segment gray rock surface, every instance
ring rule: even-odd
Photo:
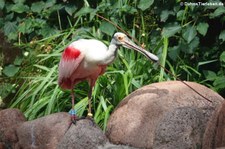
[[[110,117],[107,127],[107,131],[106,133],[111,142],[115,144],[127,144],[134,147],[145,148],[153,148],[151,147],[160,148],[166,147],[175,148],[184,148],[185,142],[187,142],[187,147],[194,148],[202,144],[202,137],[205,131],[206,125],[216,109],[220,107],[223,100],[222,97],[210,89],[202,85],[191,82],[186,82],[193,88],[212,101],[212,104],[197,94],[192,90],[181,82],[179,81],[169,81],[167,82],[155,83],[141,88],[132,93],[128,96],[119,104]],[[180,143],[180,146],[175,145],[174,142],[177,138]],[[170,132],[172,134],[166,134],[166,132]],[[175,138],[172,137],[173,134]]]
[[[17,146],[18,148],[27,149],[35,148],[40,149],[55,149],[58,143],[62,138],[70,126],[71,124],[70,114],[62,112],[61,113],[57,113],[46,116],[32,121],[29,121],[25,122],[17,128],[17,132],[18,140]]]
[[[204,113],[200,110],[198,108],[192,107],[180,107],[182,108],[177,108],[166,114],[159,124],[160,125],[156,126],[155,137],[153,143],[153,148],[156,149],[181,149],[200,148],[201,146],[202,138],[204,131],[205,127],[204,122],[206,122],[208,117],[204,117]]]
[[[204,149],[221,148],[225,148],[225,100],[222,105],[222,107],[218,108],[214,114],[209,121],[210,122],[207,126],[206,131],[203,138],[203,147]]]
[[[0,148],[14,148],[16,147],[16,143],[18,140],[16,133],[16,129],[24,122],[26,121],[26,120],[22,112],[21,112],[17,109],[5,109],[0,111]]]
[[[108,142],[102,146],[98,146],[98,149],[138,149],[140,148],[130,147],[132,146],[120,145],[116,145],[109,142]]]
[[[82,120],[77,121],[75,125],[71,125],[71,126],[64,136],[65,137],[62,137],[60,142],[58,145],[57,149],[97,149],[99,145],[100,146],[104,146],[108,141],[108,140],[101,129],[97,126],[90,120],[86,119]]]
[[[91,121],[87,119],[79,120],[75,125],[71,123],[71,119],[69,114],[64,112],[58,113],[53,114],[30,121],[26,121],[26,120],[22,112],[17,109],[8,109],[0,111],[0,149],[11,149],[9,148],[18,149],[29,149],[33,148],[38,149],[74,149],[136,149],[125,145],[115,145],[110,143],[103,132],[96,124]]]

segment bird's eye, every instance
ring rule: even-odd
[[[122,41],[120,40],[123,40],[123,38],[124,37],[120,36],[119,35],[118,40]]]

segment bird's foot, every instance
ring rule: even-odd
[[[69,113],[71,116],[71,124],[74,123],[72,124],[76,124],[76,120],[77,122],[80,118],[79,119],[76,115],[76,110],[75,109],[71,109],[69,112]]]
[[[93,126],[95,123],[93,118],[93,114],[92,113],[88,113],[86,119],[90,120]]]
[[[86,118],[82,116],[83,117],[76,117],[75,119],[71,119],[71,121],[75,126],[76,124],[76,122],[83,119],[87,119]]]
[[[93,116],[93,114],[92,113],[88,113],[87,116],[88,117],[92,118]]]
[[[75,115],[71,115],[71,122],[74,124],[76,124],[77,118],[77,116]]]
[[[86,119],[92,122],[91,123],[93,126],[95,123],[93,118],[89,116],[85,117],[84,116],[80,117],[74,116],[76,117],[72,117],[71,115],[71,120],[72,124],[76,125],[77,121]]]
[[[92,113],[88,113],[87,116],[88,117],[81,116],[83,117],[77,117],[76,112],[74,109],[71,109],[69,112],[69,113],[71,116],[71,124],[72,124],[76,125],[77,121],[85,119],[90,120],[93,126],[95,123],[93,118],[93,114]]]

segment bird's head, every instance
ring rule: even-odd
[[[116,32],[118,33],[115,33],[111,42],[113,44],[114,44],[118,46],[122,46],[126,48],[135,50],[135,51],[139,52],[145,56],[149,59],[155,62],[159,61],[158,60],[158,57],[155,55],[142,48],[138,46],[128,38],[126,34],[120,32]]]
[[[126,34],[119,32],[118,32],[114,34],[113,39],[114,44],[118,45],[116,46],[121,46],[125,44],[124,41],[128,40],[129,39]]]

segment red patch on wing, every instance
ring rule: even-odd
[[[64,50],[62,57],[63,55],[63,59],[69,60],[74,59],[76,59],[80,54],[81,53],[80,50],[77,49],[73,47],[69,46]]]

